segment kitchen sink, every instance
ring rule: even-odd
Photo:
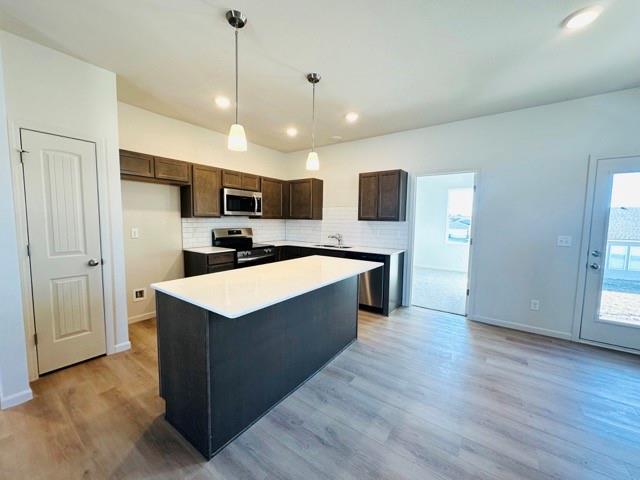
[[[317,244],[314,246],[322,247],[326,247],[343,249],[352,248],[351,246],[340,245],[330,244]]]

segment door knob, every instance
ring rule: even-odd
[[[590,268],[594,270],[598,270],[600,269],[600,265],[596,263],[591,263],[590,266]]]
[[[100,263],[101,262],[95,259],[91,259],[88,261],[88,265],[92,267],[98,266]]]

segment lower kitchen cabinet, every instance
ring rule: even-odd
[[[342,250],[333,250],[318,248],[298,246],[280,246],[278,252],[278,258],[282,261],[314,255],[318,255],[369,261],[384,263],[379,269],[360,275],[360,307],[366,309],[378,312],[388,316],[391,311],[402,305],[404,262],[404,252],[390,255],[363,253],[346,249]]]
[[[235,267],[235,252],[213,253],[202,253],[183,250],[184,260],[184,267],[185,277],[207,274],[234,269]]]

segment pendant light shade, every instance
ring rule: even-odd
[[[311,171],[318,171],[320,166],[318,154],[315,150],[315,90],[316,84],[320,81],[321,77],[318,73],[310,73],[307,75],[307,79],[312,85],[312,146],[311,151],[308,155],[306,163],[306,170]]]
[[[318,171],[319,169],[319,158],[317,152],[313,151],[311,151],[308,155],[306,163],[306,170],[311,171]]]
[[[235,50],[235,123],[231,125],[228,137],[228,149],[232,151],[238,151],[242,152],[247,151],[247,141],[244,127],[238,122],[238,34],[238,30],[244,27],[247,21],[246,17],[240,12],[236,10],[231,10],[226,13],[227,22],[234,28]]]
[[[244,127],[239,124],[233,124],[230,128],[228,136],[228,149],[232,151],[238,151],[242,152],[247,151],[247,142]]]

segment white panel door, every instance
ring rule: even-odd
[[[106,353],[100,233],[95,143],[27,130],[21,130],[25,187],[35,323],[39,372],[44,373]]]
[[[588,253],[588,261],[580,338],[592,341],[632,349],[640,350],[640,157],[602,159],[597,161]]]

